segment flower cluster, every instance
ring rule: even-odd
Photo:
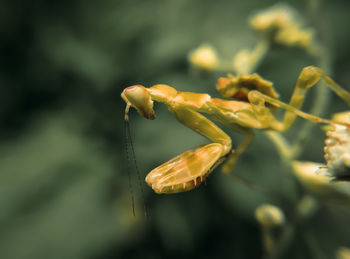
[[[279,44],[291,47],[299,47],[304,49],[310,52],[314,51],[315,44],[314,39],[314,34],[313,30],[308,28],[304,28],[302,24],[298,21],[300,20],[295,10],[288,6],[280,4],[259,12],[250,19],[250,23],[253,28],[267,36],[273,43]]]
[[[328,138],[325,141],[325,146],[324,148],[326,165],[329,170],[330,174],[337,180],[350,180],[350,125],[342,125],[335,123],[332,125],[333,129],[332,130],[328,130],[326,134]],[[333,118],[334,121],[350,123],[350,112],[343,112],[345,113],[336,114]]]

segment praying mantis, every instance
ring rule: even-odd
[[[282,132],[290,128],[297,116],[316,123],[331,123],[331,121],[300,111],[307,90],[313,86],[321,79],[340,97],[350,105],[350,94],[331,79],[322,69],[312,66],[303,68],[297,80],[295,88],[288,104],[278,100],[278,95],[274,90],[271,82],[264,80],[257,74],[236,76],[230,75],[225,78],[218,78],[217,89],[223,97],[234,98],[230,100],[214,98],[204,93],[181,92],[168,85],[158,84],[148,88],[141,85],[136,85],[125,88],[120,96],[126,101],[125,120],[128,120],[128,114],[131,107],[135,108],[139,114],[147,119],[155,120],[155,113],[153,109],[154,101],[164,103],[179,122],[212,141],[212,143],[200,146],[194,149],[186,151],[152,170],[146,177],[147,184],[157,193],[168,194],[189,191],[201,184],[216,167],[223,163],[222,170],[226,174],[234,167],[237,160],[247,148],[253,139],[253,129],[269,130]],[[214,120],[244,135],[244,140],[233,150],[231,138],[210,119]],[[284,119],[280,121],[272,114],[275,107],[285,109]],[[209,119],[202,114],[208,115]]]

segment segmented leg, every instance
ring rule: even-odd
[[[252,130],[248,128],[240,127],[239,125],[235,124],[224,124],[227,126],[237,131],[245,136],[244,140],[239,144],[235,150],[235,152],[230,153],[228,157],[225,162],[221,168],[222,172],[226,173],[230,173],[228,172],[235,167],[236,162],[238,159],[244,152],[247,149],[251,142],[254,136],[253,130]]]
[[[266,123],[266,129],[271,129],[277,131],[284,131],[288,129],[292,124],[297,116],[299,116],[310,121],[317,123],[326,123],[328,124],[332,122],[329,120],[318,117],[301,111],[294,107],[288,104],[286,104],[278,100],[265,95],[257,91],[251,91],[248,95],[249,101],[258,99],[274,105],[277,107],[285,109],[287,111],[282,122],[278,121],[269,111],[266,107],[262,106],[258,108],[261,110],[265,108],[266,110],[265,116],[258,117],[261,123]],[[254,112],[257,108],[257,105],[253,105]]]
[[[249,92],[248,97],[249,101],[251,104],[260,121],[268,123],[267,127],[277,131],[285,131],[292,125],[297,115],[311,121],[319,123],[330,123],[331,121],[320,118],[316,116],[305,113],[299,110],[301,107],[305,96],[308,89],[315,85],[322,78],[332,90],[347,103],[350,104],[350,93],[343,89],[337,84],[319,68],[310,66],[303,69],[299,76],[293,93],[290,100],[289,104],[286,104],[278,100],[263,94],[257,91],[253,91]],[[285,109],[286,111],[283,122],[277,121],[264,104],[266,102],[278,107]]]
[[[172,107],[172,111],[177,119],[183,124],[202,135],[213,141],[214,143],[198,147],[194,150],[189,150],[154,169],[146,176],[146,181],[156,193],[172,193],[188,191],[199,185],[212,170],[222,162],[231,149],[231,140],[228,135],[223,132],[219,127],[202,115],[194,111],[186,109],[177,109]]]

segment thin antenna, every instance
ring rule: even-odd
[[[131,105],[127,104],[125,111],[125,116],[124,118],[125,122],[125,126],[126,146],[127,160],[130,161],[130,157],[132,156],[136,171],[139,184],[139,187],[141,191],[142,200],[146,218],[148,218],[147,206],[146,206],[144,189],[143,188],[139,170],[137,164],[136,155],[133,144],[131,134],[129,120],[129,112]],[[135,208],[134,197],[132,188],[131,169],[130,163],[128,161],[128,169],[129,187],[131,195],[132,203],[133,214],[135,217]],[[130,156],[129,148],[129,144],[130,143],[131,150],[131,154]]]
[[[133,214],[134,218],[136,216],[135,211],[135,206],[133,190],[131,175],[131,166],[130,161],[131,161],[130,157],[129,148],[128,141],[129,143],[128,137],[129,139],[128,132],[129,132],[127,128],[128,128],[129,122],[128,124],[128,120],[125,120],[125,144],[127,160],[128,167],[127,169],[129,185],[129,189],[131,197],[132,209]]]
[[[148,218],[147,205],[146,207],[145,194],[144,189],[142,185],[142,182],[139,169],[137,163],[136,155],[133,144],[131,136],[130,125],[128,120],[126,120],[126,128],[128,136],[133,158],[133,163],[134,161],[136,171],[139,184],[139,187],[141,191],[142,201],[145,213],[146,218]]]

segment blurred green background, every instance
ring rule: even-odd
[[[95,1],[2,1],[0,11],[0,92],[0,258],[9,259],[40,258],[90,259],[107,258],[260,258],[263,254],[260,229],[254,218],[254,209],[263,202],[274,202],[267,196],[223,174],[218,169],[207,179],[207,183],[190,192],[173,195],[157,195],[142,181],[145,194],[141,194],[137,177],[133,172],[132,181],[136,205],[136,218],[132,213],[128,173],[128,162],[125,155],[124,113],[125,105],[119,96],[124,87],[136,84],[148,86],[158,83],[169,84],[182,91],[206,92],[218,98],[215,87],[218,75],[197,76],[191,73],[187,61],[187,53],[204,42],[214,44],[222,57],[230,57],[242,47],[254,47],[258,36],[249,28],[248,17],[256,11],[279,2],[274,0],[218,1],[201,0]],[[188,149],[208,141],[178,123],[163,105],[156,104],[156,121],[147,121],[132,111],[130,116],[132,133],[142,180],[151,169]],[[325,202],[303,229],[308,229],[310,243],[306,242],[302,233],[297,231],[294,240],[284,253],[282,258],[312,258],[317,254],[331,259],[340,245],[350,245],[349,207]],[[334,79],[346,89],[350,90],[350,66],[349,1],[332,0],[321,3],[319,32],[330,53],[331,73]],[[289,169],[283,165],[275,147],[263,133],[257,131],[253,143],[239,161],[234,172],[287,197],[283,182]],[[274,82],[282,100],[287,101],[302,67],[315,62],[301,50],[276,47],[271,50],[259,68],[259,74]],[[312,136],[307,139],[301,159],[322,162],[324,132],[315,126]],[[309,10],[313,1],[286,1],[299,11],[308,25],[313,25]],[[322,116],[329,118],[333,112],[349,109],[332,93]],[[303,121],[299,119],[286,135],[291,143]],[[240,135],[226,129],[236,144],[243,139]],[[150,219],[143,215],[142,195],[146,201]],[[291,191],[300,196],[305,191],[296,185],[297,191]],[[314,90],[306,98],[311,104]]]

